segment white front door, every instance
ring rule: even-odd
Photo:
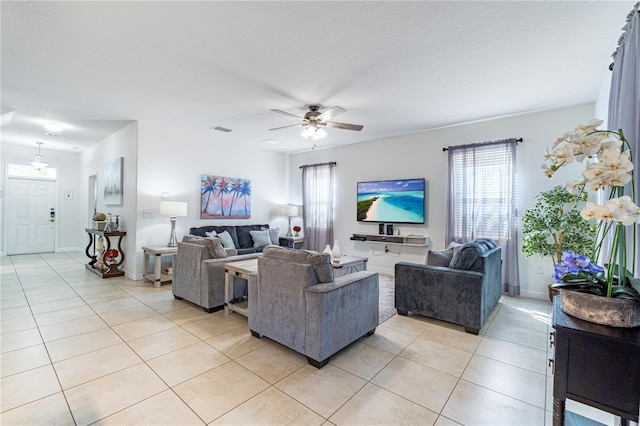
[[[5,211],[6,212],[7,250],[7,255],[50,252],[54,252],[55,202],[56,181],[45,180],[14,178],[8,178],[8,184]]]

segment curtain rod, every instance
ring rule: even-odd
[[[327,162],[325,163],[318,163],[306,165],[303,165],[299,167],[300,169],[308,167],[314,167],[328,165],[334,166],[338,164],[335,162]]]
[[[508,139],[491,142],[487,142],[472,144],[462,145],[458,145],[454,147],[456,148],[468,147],[475,146],[487,145],[501,143],[514,139],[512,138],[513,139]],[[518,138],[514,140],[517,143],[521,143],[523,142],[523,138]],[[443,147],[442,149],[443,151],[447,151],[450,149],[446,147]]]

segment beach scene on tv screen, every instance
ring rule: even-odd
[[[363,182],[357,183],[357,221],[386,222],[424,223],[425,189],[425,179],[408,179],[406,180],[398,180]]]

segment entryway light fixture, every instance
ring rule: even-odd
[[[38,143],[38,153],[35,157],[34,160],[30,161],[31,165],[38,170],[45,168],[49,165],[49,162],[43,161],[43,157],[40,152],[41,146],[44,143],[40,142],[36,142],[37,145]]]
[[[182,217],[187,216],[187,210],[188,202],[170,202],[160,202],[159,214],[162,216],[169,216],[171,221],[171,233],[169,242],[167,247],[177,247],[177,242],[175,229],[176,217]]]
[[[63,130],[64,129],[63,126],[57,123],[53,123],[51,122],[45,124],[45,128],[47,131],[54,132],[59,132]]]

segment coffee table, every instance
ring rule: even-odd
[[[332,265],[334,272],[334,277],[339,277],[351,274],[360,271],[367,271],[367,266],[368,258],[344,255],[339,257],[339,263],[334,262],[335,259],[332,259]]]
[[[224,298],[225,306],[224,308],[225,314],[230,314],[236,312],[245,316],[248,316],[248,302],[247,300],[237,303],[232,303],[233,297],[233,277],[237,276],[246,280],[248,286],[248,281],[250,276],[257,274],[257,258],[227,263],[224,264],[225,276],[225,293]]]

